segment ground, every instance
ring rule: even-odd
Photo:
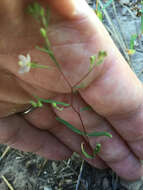
[[[85,162],[84,163],[76,153],[68,160],[60,162],[50,161],[43,158],[30,153],[25,153],[9,148],[4,145],[0,145],[0,190],[65,190],[132,190],[143,190],[143,182],[142,180],[131,183],[123,180],[118,177],[112,170],[108,169],[104,170],[100,170],[92,167]],[[114,4],[110,4],[104,11],[104,18],[103,22],[109,31],[113,39],[121,51],[133,70],[134,70],[139,78],[143,81],[143,77],[142,73],[143,69],[143,45],[142,47],[143,39],[140,37],[135,42],[136,54],[129,56],[126,50],[130,48],[131,35],[136,34],[140,35],[141,16],[140,13],[141,5],[141,1],[137,0],[119,0]],[[89,4],[93,7],[95,7],[95,0],[88,0]],[[101,5],[111,1],[110,0],[106,1],[101,0]],[[109,14],[109,19],[106,18]],[[11,186],[8,187],[9,183]]]

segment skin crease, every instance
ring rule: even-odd
[[[87,132],[98,131],[109,131],[113,136],[112,140],[106,137],[94,138],[89,139],[89,144],[87,143],[88,139],[82,137],[72,132],[55,120],[56,115],[70,122],[82,131],[83,129],[79,120],[71,108],[66,108],[61,113],[49,106],[45,105],[43,109],[37,109],[25,116],[16,113],[24,110],[28,106],[29,100],[33,99],[33,94],[42,97],[68,102],[69,98],[70,89],[47,54],[42,53],[35,49],[36,45],[42,46],[44,43],[39,33],[40,25],[30,16],[26,14],[25,9],[28,4],[33,1],[16,0],[12,1],[6,0],[0,0],[0,21],[1,25],[0,38],[0,85],[1,89],[0,98],[0,143],[7,144],[13,147],[26,151],[34,152],[43,156],[49,159],[63,159],[68,158],[74,150],[83,157],[80,149],[80,145],[84,140],[86,149],[90,154],[99,141],[102,145],[102,149],[98,156],[91,160],[86,160],[94,166],[101,168],[110,167],[120,176],[128,180],[135,180],[142,176],[142,167],[140,161],[143,157],[142,145],[143,133],[142,105],[143,95],[143,90],[142,85],[130,68],[114,44],[109,35],[94,13],[88,6],[84,0],[79,0],[75,1],[67,0],[60,1],[61,7],[58,0],[48,1],[40,1],[44,7],[47,3],[51,9],[51,18],[48,31],[47,32],[55,55],[62,68],[62,70],[72,85],[76,84],[87,72],[89,68],[89,60],[90,56],[96,54],[101,50],[106,51],[108,55],[103,64],[95,67],[94,71],[85,79],[86,88],[80,91],[74,101],[75,106],[83,106],[91,105],[93,110],[89,112],[84,112],[81,114]],[[19,75],[18,72],[19,67],[17,63],[19,54],[26,54],[28,53],[32,56],[32,61],[36,61],[42,64],[51,66],[49,70],[38,69],[32,70],[27,74]]]

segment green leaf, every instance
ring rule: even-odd
[[[101,146],[101,144],[97,144],[95,149],[94,150],[94,155],[95,155],[100,152]]]
[[[32,100],[29,102],[33,107],[37,108],[38,107],[42,107],[43,106],[42,102],[38,101],[39,102],[36,102]]]
[[[93,159],[94,157],[88,154],[84,149],[84,143],[85,142],[81,143],[81,150],[84,156],[89,159]]]
[[[43,105],[41,101],[38,101],[37,103],[38,107],[43,107]]]
[[[85,136],[85,133],[79,130],[72,125],[68,122],[58,117],[57,116],[56,120],[63,124],[73,131],[74,132],[81,135]]]
[[[110,133],[106,132],[95,132],[97,131],[90,133],[85,134],[87,135],[85,136],[93,137],[94,136],[98,137],[99,136],[106,136],[110,138],[112,138],[112,135]]]
[[[29,102],[34,108],[37,108],[38,107],[36,102],[32,100]]]
[[[51,104],[56,103],[58,105],[69,106],[71,105],[63,102],[61,102],[57,101],[48,99],[38,98],[36,97],[38,100],[44,103],[50,103]]]

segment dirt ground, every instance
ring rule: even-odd
[[[0,190],[67,190],[143,190],[143,181],[129,182],[123,180],[118,177],[111,169],[101,170],[94,168],[85,162],[83,162],[79,156],[75,154],[68,160],[60,162],[50,161],[43,158],[30,153],[25,153],[9,148],[4,145],[0,145]],[[136,53],[130,57],[126,51],[129,48],[131,36],[133,34],[140,34],[140,20],[141,18],[140,13],[141,5],[141,1],[137,0],[119,0],[114,4],[110,4],[108,8],[104,9],[103,13],[104,17],[104,23],[112,37],[115,42],[130,65],[132,69],[136,72],[137,76],[143,81],[143,77],[142,73],[143,69],[143,38],[137,39],[135,45]],[[89,0],[89,5],[95,8],[95,0]],[[108,1],[101,1],[101,7]]]

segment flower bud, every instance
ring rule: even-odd
[[[43,27],[42,29],[41,27],[40,32],[42,36],[42,37],[46,38],[47,37],[47,33],[45,29]]]

